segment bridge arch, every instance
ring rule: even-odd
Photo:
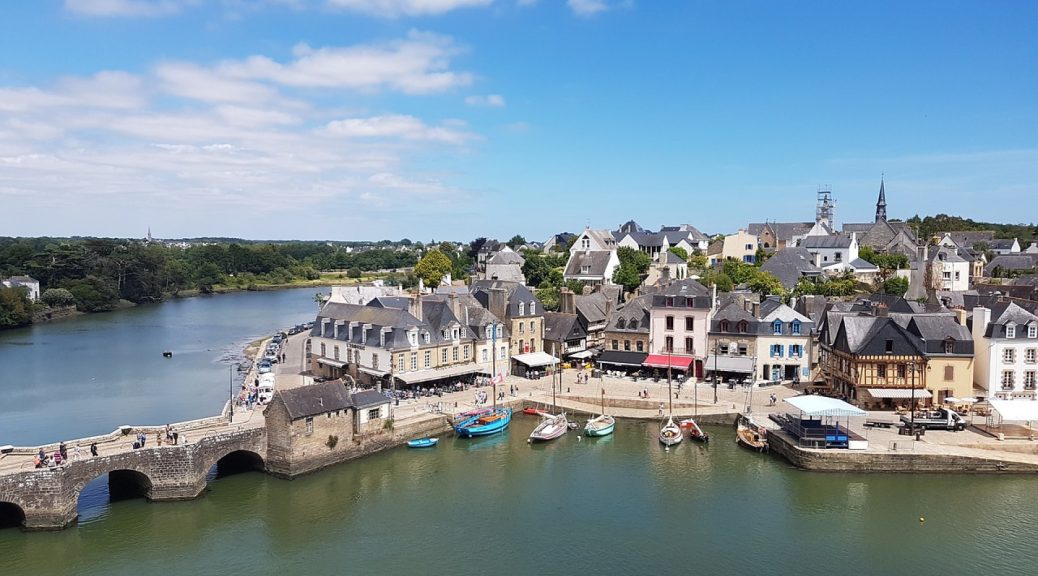
[[[95,471],[80,481],[75,490],[75,517],[80,519],[89,518],[112,503],[137,498],[143,498],[150,499],[154,483],[151,477],[146,472],[129,467],[116,466]],[[107,481],[103,484],[96,482],[107,474]]]
[[[15,503],[6,501],[0,501],[0,529],[19,527],[23,527],[26,520],[25,510],[19,505]]]
[[[252,450],[241,448],[234,448],[226,451],[212,460],[208,468],[210,479],[217,478],[234,474],[255,471],[261,472],[265,470],[265,460],[260,454]]]

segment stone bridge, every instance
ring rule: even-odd
[[[156,446],[73,460],[61,466],[41,469],[21,469],[0,473],[0,524],[20,524],[27,529],[43,530],[64,528],[76,520],[79,494],[88,482],[108,474],[110,495],[142,496],[151,501],[185,500],[198,497],[205,488],[213,466],[264,470],[267,448],[266,427],[234,428],[228,427],[213,431],[187,444]]]

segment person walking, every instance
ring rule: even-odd
[[[98,453],[97,444],[92,442],[89,448],[92,457],[98,457]]]
[[[659,405],[658,414],[661,418],[662,417],[664,409],[664,405],[662,402]]]

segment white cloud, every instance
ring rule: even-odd
[[[96,17],[162,17],[179,13],[186,6],[196,4],[198,0],[65,0],[65,7],[69,12]]]
[[[608,10],[608,7],[603,0],[567,0],[567,4],[574,14],[581,16],[592,16],[601,12]]]
[[[324,131],[329,135],[353,138],[376,138],[393,137],[408,140],[430,141],[448,143],[461,144],[475,137],[470,133],[445,126],[429,126],[416,117],[404,115],[388,115],[365,118],[354,118],[332,121],[325,126]]]
[[[471,95],[465,98],[465,104],[472,106],[495,107],[505,107],[505,101],[504,97],[498,94],[489,94],[487,95]]]
[[[327,4],[331,7],[344,9],[386,18],[397,18],[403,16],[415,16],[436,15],[462,8],[483,7],[492,4],[493,0],[328,0]]]
[[[179,62],[165,62],[157,66],[154,72],[164,90],[177,96],[208,102],[225,102],[248,103],[270,100],[275,94],[274,90],[262,84],[238,78],[191,63]]]

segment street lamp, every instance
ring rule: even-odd
[[[911,388],[910,423],[912,434],[916,434],[914,422],[915,394],[915,361],[910,361],[907,366],[911,373]]]
[[[229,422],[233,422],[234,410],[234,398],[233,381],[233,377],[232,366],[228,365],[229,373]]]

